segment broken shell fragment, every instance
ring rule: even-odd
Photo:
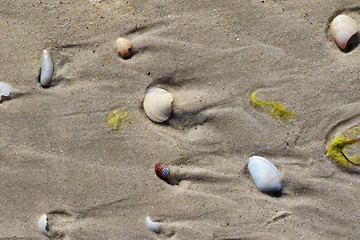
[[[170,170],[165,164],[161,163],[156,163],[155,166],[155,172],[158,177],[163,180],[169,183],[170,181]]]
[[[350,45],[352,37],[359,31],[359,27],[355,20],[348,16],[344,15],[338,15],[338,16],[334,18],[331,24],[330,29],[331,34],[335,41],[338,46],[343,50],[344,50]]]
[[[2,97],[2,96],[7,97],[9,97],[12,89],[12,86],[9,84],[4,82],[0,82],[0,101]]]
[[[146,218],[146,227],[147,229],[152,231],[156,233],[160,233],[161,229],[161,227],[162,223],[160,222],[155,222],[151,221],[150,217],[148,215]]]
[[[49,84],[52,78],[53,70],[53,62],[49,51],[47,50],[43,50],[42,56],[41,60],[42,60],[41,70],[40,77],[40,82],[41,86],[45,87],[46,86]]]
[[[251,156],[248,162],[248,168],[251,176],[257,188],[262,192],[276,192],[281,190],[282,186],[280,182],[280,174],[276,167],[269,161],[266,159],[262,157],[258,156]]]
[[[159,88],[151,88],[147,93],[144,99],[143,104],[144,109],[147,115],[152,121],[157,122],[163,122],[167,120],[170,116],[172,111],[174,99],[171,93],[163,89]]]
[[[126,58],[130,56],[131,54],[132,42],[126,39],[122,38],[118,38],[116,42],[116,46],[117,46],[119,53],[123,58]]]
[[[48,215],[45,214],[41,215],[41,216],[38,221],[37,226],[41,233],[42,232],[44,235],[49,236],[50,236],[50,234],[48,230],[49,230],[48,227],[47,216]]]

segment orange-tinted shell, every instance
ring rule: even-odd
[[[170,170],[165,164],[161,163],[156,163],[155,166],[155,172],[158,177],[163,180],[167,182],[170,182]]]

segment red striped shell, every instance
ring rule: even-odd
[[[156,163],[155,166],[155,172],[158,177],[163,180],[167,182],[170,182],[170,170],[165,164],[161,163]]]

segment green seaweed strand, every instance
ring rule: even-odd
[[[256,107],[262,107],[268,110],[268,111],[273,117],[277,117],[283,120],[287,120],[286,119],[295,117],[295,115],[293,112],[289,111],[286,110],[284,106],[280,103],[275,101],[262,101],[257,99],[256,92],[252,92],[251,97],[251,101],[254,105]]]
[[[339,134],[332,139],[328,146],[326,150],[326,156],[327,156],[333,159],[340,165],[344,167],[350,164],[350,163],[356,165],[360,165],[360,163],[355,162],[349,159],[343,152],[343,148],[347,145],[355,143],[359,141],[360,141],[360,138],[349,140],[346,139],[344,135],[340,134]]]

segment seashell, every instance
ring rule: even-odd
[[[118,38],[116,42],[116,45],[120,54],[123,58],[126,58],[130,56],[131,54],[132,42],[126,39],[122,38]]]
[[[51,236],[50,235],[48,227],[47,216],[48,215],[44,214],[39,218],[39,220],[37,224],[38,229],[45,235],[47,236]]]
[[[146,218],[146,227],[147,229],[152,231],[156,233],[160,233],[161,229],[161,225],[164,223],[159,222],[155,222],[151,221],[150,217],[148,215]]]
[[[269,161],[266,159],[262,157],[258,156],[251,156],[248,162],[248,167],[250,174],[251,175],[256,186],[261,192],[276,192],[281,190],[282,186],[280,182],[280,174],[276,167]]]
[[[167,120],[170,116],[172,111],[174,99],[171,93],[163,89],[159,88],[151,88],[147,93],[144,99],[143,104],[144,109],[147,115],[152,121],[157,122],[163,122]]]
[[[155,166],[155,172],[158,177],[163,180],[167,182],[170,182],[170,170],[165,164],[161,163],[156,163]]]
[[[49,51],[47,50],[43,50],[42,56],[41,61],[42,59],[41,71],[40,78],[40,82],[41,86],[45,87],[46,86],[49,84],[52,78],[53,70],[53,62]]]
[[[348,16],[344,15],[338,15],[338,16],[334,18],[331,24],[330,29],[331,34],[335,41],[338,46],[343,50],[347,48],[350,43],[351,38],[359,31],[359,27],[355,20]]]
[[[9,84],[4,82],[0,82],[0,101],[2,96],[7,97],[10,95],[12,88],[13,87]]]

